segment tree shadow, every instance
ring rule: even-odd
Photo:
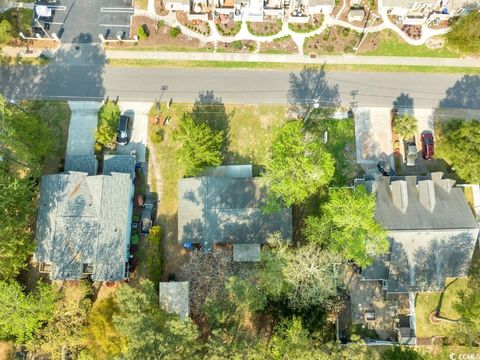
[[[98,100],[103,98],[105,94],[105,89],[103,85],[103,75],[106,58],[99,46],[81,45],[61,48],[54,54],[52,59],[47,65],[41,66],[11,64],[6,60],[2,60],[0,68],[0,92],[10,99],[35,99],[88,100]]]
[[[480,76],[476,75],[465,75],[446,91],[446,97],[439,102],[439,107],[443,108],[476,109],[480,109]]]
[[[336,108],[340,103],[340,97],[338,85],[330,86],[327,81],[325,76],[326,74],[324,70],[325,64],[320,67],[316,66],[305,66],[301,72],[297,74],[292,72],[289,77],[290,88],[288,93],[289,109],[293,117],[305,119],[308,116],[305,128],[315,128],[315,122],[322,118],[326,118],[331,116]],[[310,110],[313,113],[309,114]]]
[[[394,111],[396,110],[401,115],[405,114],[412,115],[413,115],[414,111],[414,102],[413,98],[408,95],[409,94],[401,93],[396,99],[393,103],[393,107]]]

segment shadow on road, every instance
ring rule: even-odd
[[[476,75],[465,75],[446,91],[446,97],[439,102],[439,107],[442,108],[475,109],[480,109],[480,76]]]

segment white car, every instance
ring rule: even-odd
[[[416,161],[417,157],[417,149],[415,143],[408,143],[407,146],[406,165],[409,166],[415,166]]]

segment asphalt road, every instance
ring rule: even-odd
[[[76,55],[72,48],[67,62],[58,57],[46,67],[16,66],[0,67],[0,91],[7,96],[15,99],[30,98],[53,98],[75,100],[91,100],[119,96],[122,101],[152,101],[160,96],[160,88],[164,85],[169,86],[163,97],[163,101],[171,98],[176,102],[193,102],[201,91],[212,91],[226,103],[287,103],[291,97],[299,101],[311,101],[319,98],[324,104],[341,102],[346,105],[353,99],[352,91],[358,93],[355,97],[359,106],[375,106],[380,107],[391,106],[396,102],[408,107],[428,108],[441,106],[463,108],[480,109],[480,77],[456,74],[399,73],[357,72],[299,72],[255,70],[207,69],[127,68],[104,66],[98,57],[86,54]]]

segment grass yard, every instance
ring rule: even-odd
[[[475,214],[475,207],[473,195],[473,191],[471,187],[469,186],[465,186],[467,187],[463,187],[464,193],[464,195],[473,213]]]
[[[184,113],[193,109],[193,104],[178,103],[172,105],[170,109],[161,108],[160,115],[155,111],[151,111],[151,120],[159,115],[159,125],[152,125],[150,132],[150,146],[152,167],[158,166],[159,173],[161,177],[162,194],[158,211],[159,220],[165,234],[163,245],[164,260],[163,275],[165,281],[170,273],[176,274],[186,259],[186,251],[177,242],[178,179],[184,175],[175,157],[176,148],[172,138],[172,133]],[[225,112],[229,117],[228,146],[223,159],[225,164],[250,164],[261,165],[265,163],[269,147],[272,140],[272,128],[276,125],[280,125],[286,119],[286,111],[285,106],[275,105],[239,105],[225,105]],[[172,118],[167,126],[163,126],[163,121],[168,115]],[[154,173],[156,169],[151,169],[150,174]]]
[[[457,320],[459,317],[458,313],[452,308],[457,299],[457,292],[460,290],[466,290],[468,287],[468,278],[462,278],[456,279],[452,278],[446,278],[446,289],[443,294],[443,299],[440,292],[424,293],[417,294],[415,305],[416,315],[417,337],[446,336],[450,336],[455,329],[456,324],[452,323],[442,322],[435,324],[431,323],[428,316],[434,311],[435,311],[441,299],[440,313],[442,317],[453,320]]]
[[[396,56],[419,57],[440,57],[445,58],[460,57],[461,54],[448,48],[445,46],[440,49],[431,49],[424,45],[418,46],[411,46],[404,41],[396,34],[389,30],[380,32],[373,33],[367,36],[359,51],[358,55],[381,56]],[[362,48],[369,48],[374,50],[362,51]]]

